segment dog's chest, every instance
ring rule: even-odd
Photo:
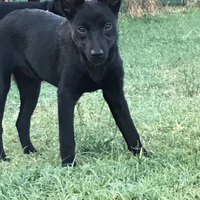
[[[96,82],[88,75],[90,74],[83,76],[79,79],[78,88],[82,93],[87,92],[91,92],[95,91],[99,89],[102,89],[102,83],[100,82]]]

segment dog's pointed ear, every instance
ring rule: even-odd
[[[114,14],[118,14],[121,4],[121,0],[98,0],[96,1],[102,2],[108,5],[114,13]]]
[[[58,15],[63,16],[63,12],[61,11],[60,0],[52,0],[54,1],[49,1],[47,5],[47,11],[50,11]]]
[[[76,9],[86,1],[84,0],[59,0],[61,9],[64,15],[70,20],[73,18],[75,13],[76,13]]]

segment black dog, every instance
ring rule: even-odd
[[[9,13],[15,10],[28,8],[31,9],[37,8],[38,9],[44,10],[55,13],[55,14],[62,15],[62,13],[60,9],[59,2],[56,0],[52,0],[54,1],[35,2],[0,2],[0,20],[4,17]]]
[[[68,20],[50,13],[39,10],[32,10],[28,9],[15,11],[5,17],[0,23],[0,111],[0,123],[2,121],[6,97],[10,87],[10,78],[12,73],[17,83],[20,93],[21,104],[19,116],[16,125],[18,130],[21,143],[25,153],[34,152],[36,151],[30,140],[30,119],[37,102],[40,89],[41,81],[46,81],[58,87],[59,136],[60,144],[60,152],[63,166],[67,164],[73,163],[75,156],[75,146],[73,120],[74,116],[74,108],[77,101],[84,92],[91,92],[99,89],[103,89],[103,95],[108,104],[117,124],[125,139],[129,149],[135,154],[139,154],[142,147],[138,133],[132,121],[124,95],[123,88],[123,78],[124,74],[122,62],[119,53],[117,41],[118,39],[118,25],[117,27],[118,16],[121,0],[95,0],[91,1],[77,0],[60,0],[61,9],[66,16]],[[2,159],[7,159],[3,148],[2,133],[3,131],[1,123],[0,132],[0,150]],[[146,149],[142,150],[146,155]]]

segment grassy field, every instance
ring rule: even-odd
[[[119,42],[125,70],[125,93],[134,122],[141,136],[144,146],[154,154],[152,158],[143,158],[134,157],[127,149],[121,134],[117,128],[107,106],[102,97],[101,91],[89,94],[84,94],[77,104],[75,112],[76,152],[77,168],[61,168],[61,161],[59,155],[58,126],[56,89],[47,83],[43,84],[39,102],[32,118],[31,135],[33,143],[41,154],[23,155],[15,126],[15,122],[18,114],[19,103],[18,90],[13,82],[7,101],[4,122],[4,142],[6,153],[11,159],[10,163],[0,162],[0,200],[84,200],[200,200],[200,22],[200,12],[192,12],[176,15],[147,17],[139,19],[120,17],[120,33]]]

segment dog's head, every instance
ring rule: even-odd
[[[60,4],[62,12],[63,12],[69,21],[71,25],[71,29],[72,37],[81,54],[85,57],[90,64],[96,67],[106,62],[109,55],[110,51],[117,42],[118,34],[118,25],[117,27],[118,13],[120,8],[121,0],[60,0]]]

